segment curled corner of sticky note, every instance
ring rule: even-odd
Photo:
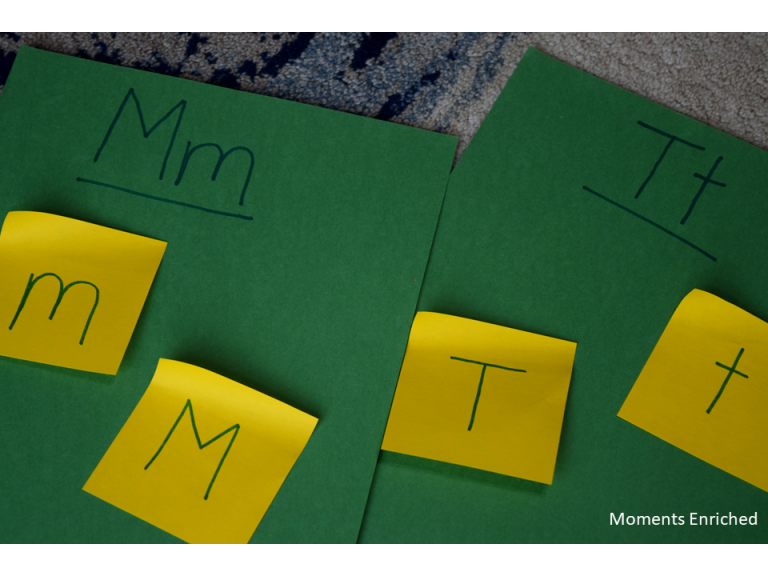
[[[41,212],[13,211],[6,215],[0,235],[0,273],[4,280],[0,288],[0,321],[9,329],[0,331],[0,355],[81,370],[109,374],[116,374],[167,246],[166,242],[74,219]]]
[[[317,418],[253,389],[202,368],[181,362],[161,359],[147,390],[83,488],[87,492],[190,543],[247,543],[308,442],[318,422]]]
[[[768,464],[763,456],[768,440],[768,387],[762,384],[768,380],[768,360],[764,352],[768,347],[768,323],[719,297],[701,290],[693,290],[683,300],[673,314],[620,410],[619,417],[709,463],[763,489],[768,491]]]

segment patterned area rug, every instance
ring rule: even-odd
[[[0,87],[4,84],[20,43],[71,55],[288,99],[460,136],[459,156],[471,139],[528,46],[533,45],[549,55],[768,150],[768,34],[700,34],[404,33],[1,33],[0,38]]]

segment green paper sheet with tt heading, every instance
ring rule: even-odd
[[[680,301],[693,289],[705,290],[768,321],[768,241],[768,156],[767,152],[529,49],[451,176],[418,308],[533,332],[578,343],[553,483],[548,485],[384,451],[380,458],[359,541],[365,542],[768,542],[768,493],[697,458],[616,416]],[[690,514],[705,515],[758,516],[758,525],[690,525]],[[686,525],[611,524],[611,516],[684,516]]]
[[[319,418],[319,425],[255,533],[252,542],[352,542],[356,540],[456,146],[457,138],[349,114],[21,47],[0,100],[0,218],[14,210],[48,212],[165,241],[169,244],[117,376],[112,377],[0,357],[0,542],[179,542],[175,537],[86,493],[81,489],[149,385],[159,357],[190,363],[241,383]]]

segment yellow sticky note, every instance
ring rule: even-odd
[[[164,242],[64,217],[39,212],[9,212],[5,219],[0,237],[0,355],[93,372],[116,374],[132,334],[166,247]]]
[[[677,308],[618,414],[622,418],[703,460],[768,492],[768,461],[765,456],[768,443],[768,324],[743,310],[709,293],[693,289]]]
[[[190,543],[247,543],[309,439],[317,423],[316,418],[252,389],[204,369],[180,362],[161,359],[149,387],[85,485],[84,490]]]
[[[552,483],[562,424],[576,347],[575,343],[504,327],[448,315],[420,312],[414,320],[383,441],[382,449],[476,468],[544,483]]]

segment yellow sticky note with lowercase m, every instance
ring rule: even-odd
[[[317,423],[316,418],[266,395],[219,375],[189,364],[161,359],[149,387],[85,485],[84,490],[190,543],[247,543],[308,441]]]
[[[0,274],[4,280],[0,284],[0,355],[93,372],[116,374],[132,334],[166,247],[164,242],[52,214],[19,211],[7,213],[0,235]]]
[[[468,319],[436,313],[419,312],[414,320],[381,449],[477,468],[544,483],[552,483],[562,424],[576,347],[575,343]]]
[[[765,456],[768,445],[768,324],[743,310],[709,293],[699,290],[694,290],[686,296],[673,315],[618,414],[622,418],[699,458],[768,492],[768,461]]]

